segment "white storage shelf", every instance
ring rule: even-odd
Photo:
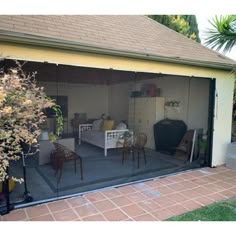
[[[136,133],[145,133],[147,136],[147,142],[146,147],[153,149],[155,149],[155,144],[153,130],[153,125],[157,122],[163,119],[164,119],[164,103],[165,101],[163,97],[136,97],[134,98],[130,98],[129,103],[129,114],[128,119],[129,129],[131,129]]]

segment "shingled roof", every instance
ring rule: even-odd
[[[9,32],[18,33],[49,38],[53,40],[60,40],[77,43],[100,48],[115,50],[126,52],[132,52],[169,58],[181,59],[186,60],[224,64],[236,64],[236,62],[220,54],[201,45],[145,16],[106,15],[36,15],[32,16],[8,15],[4,15],[0,17],[0,35]]]

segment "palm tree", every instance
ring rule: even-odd
[[[205,43],[206,45],[212,47],[210,48],[218,50],[223,49],[223,53],[228,52],[236,45],[236,15],[226,15],[228,16],[223,16],[217,17],[217,16],[211,21],[209,21],[210,23],[213,27],[213,29],[209,29],[207,33],[207,39]]]

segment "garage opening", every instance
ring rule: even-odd
[[[39,86],[43,86],[47,95],[55,99],[62,109],[64,121],[63,133],[57,142],[63,149],[64,155],[68,152],[76,157],[76,162],[63,160],[62,165],[58,164],[56,155],[51,155],[57,147],[47,138],[55,131],[56,124],[54,114],[48,109],[47,114],[47,120],[42,127],[42,133],[39,139],[40,151],[33,157],[25,157],[27,187],[35,202],[52,198],[58,198],[63,196],[81,193],[111,186],[126,184],[132,182],[158,177],[194,168],[211,165],[212,129],[213,125],[215,81],[209,78],[189,77],[167,74],[126,71],[53,64],[52,63],[29,62],[23,64],[23,70],[27,72],[37,72],[36,78]],[[16,184],[10,195],[10,200],[12,204],[22,203],[25,189],[24,184]],[[23,177],[22,160],[16,162],[12,162],[9,168],[10,175]],[[5,60],[1,66],[6,71],[15,65],[14,60]],[[2,200],[1,205],[6,203]]]

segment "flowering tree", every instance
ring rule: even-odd
[[[38,151],[38,146],[37,139],[40,134],[40,125],[45,121],[46,117],[43,110],[47,108],[53,108],[57,111],[59,110],[53,100],[46,96],[43,87],[37,87],[35,77],[36,73],[32,73],[28,74],[24,73],[19,62],[18,67],[14,69],[10,69],[7,73],[1,72],[0,75],[0,181],[4,181],[7,177],[7,169],[11,160],[16,160],[20,159],[23,148],[27,145],[27,155],[31,155]]]

